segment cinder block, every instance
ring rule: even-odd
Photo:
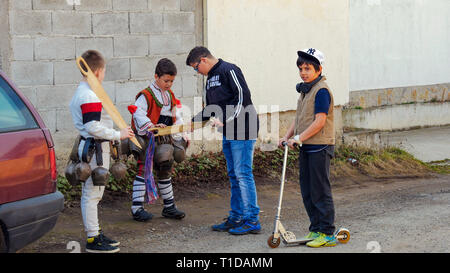
[[[75,60],[70,60],[72,61],[66,61],[54,62],[54,79],[55,85],[64,84],[76,84],[80,82],[82,78],[82,75],[77,66]]]
[[[131,125],[131,114],[129,112],[127,107],[133,102],[124,102],[126,103],[121,103],[116,105],[118,111],[121,115],[125,121],[128,125]]]
[[[10,40],[12,41],[11,42],[12,56],[11,54],[12,60],[23,61],[33,61],[34,57],[33,47],[33,39],[29,38],[14,38]]]
[[[23,35],[27,35],[44,34],[42,35],[50,34],[52,30],[52,25],[51,12],[39,11],[40,12],[30,11],[15,10],[10,13],[11,34]]]
[[[195,22],[194,13],[189,12],[187,13],[166,13],[162,16],[164,16],[163,23],[164,21],[164,28],[163,28],[165,32],[175,32],[190,33],[194,33],[195,31]]]
[[[181,52],[183,47],[182,38],[181,34],[155,34],[150,36],[149,41],[150,47],[150,55],[176,54]]]
[[[34,87],[26,87],[24,86],[19,88],[22,94],[24,94],[30,102],[34,105],[36,104],[37,100],[36,92],[36,88]]]
[[[120,36],[114,37],[114,57],[122,57],[145,56],[149,54],[149,41],[148,36],[130,36]]]
[[[175,79],[171,88],[171,89],[174,93],[177,98],[181,98],[183,93],[183,89],[182,78],[179,74]]]
[[[85,51],[90,50],[96,50],[100,52],[106,59],[109,59],[113,57],[113,38],[76,38],[76,55],[77,57],[82,55]]]
[[[195,11],[196,7],[196,0],[180,0],[180,10],[183,11]]]
[[[37,102],[35,106],[39,109],[60,109],[69,107],[70,101],[78,86],[78,84],[71,84],[69,85],[57,85],[37,86],[36,89],[37,98]]]
[[[74,131],[75,128],[69,106],[64,108],[58,109],[56,111],[56,131],[61,132],[67,132]]]
[[[24,85],[46,85],[53,84],[53,64],[50,62],[41,62],[19,61],[12,61],[10,67],[12,80],[19,86]]]
[[[130,31],[132,34],[141,33],[159,33],[163,32],[163,18],[162,14],[158,13],[151,13],[135,12],[130,14]]]
[[[112,59],[107,61],[106,68],[105,80],[107,81],[111,81],[126,80],[130,79],[130,63],[129,59]]]
[[[195,74],[195,72],[192,67],[186,65],[186,59],[188,54],[183,54],[185,53],[181,54],[167,56],[167,58],[171,59],[175,64],[177,68],[178,74]]]
[[[7,1],[9,2],[9,6],[10,10],[31,10],[32,8],[32,1],[30,0],[14,0],[12,1]]]
[[[130,60],[131,70],[131,79],[146,79],[150,80],[153,79],[156,65],[159,58],[150,57],[146,57],[144,58],[133,58]]]
[[[183,98],[184,97],[193,97],[197,95],[198,95],[197,85],[198,81],[198,80],[197,76],[187,74],[183,74],[182,77]]]
[[[154,11],[179,11],[180,9],[180,0],[149,0],[149,5],[151,10]]]
[[[140,10],[148,10],[148,0],[113,0],[113,10],[124,11],[128,11],[135,10],[133,11]]]
[[[182,45],[181,52],[185,53],[189,53],[191,49],[195,47],[196,45],[196,35],[194,34],[182,34]]]
[[[56,109],[37,109],[37,110],[45,125],[50,131],[53,135],[56,131],[56,118],[57,114],[56,113]]]
[[[75,5],[75,10],[86,11],[111,11],[112,9],[112,0],[81,0],[80,5]]]
[[[36,10],[73,10],[73,0],[71,5],[67,0],[32,0],[33,4],[33,9]]]
[[[91,14],[87,12],[83,12],[75,11],[77,12],[69,11],[54,11],[53,14],[53,34],[72,35],[91,35]]]
[[[108,95],[111,100],[115,105],[116,102],[116,94],[115,96],[116,90],[116,82],[112,81],[104,81],[103,83],[102,81],[102,86]]]
[[[35,60],[48,60],[75,59],[75,39],[70,37],[37,37],[34,44],[35,46]]]
[[[92,18],[93,30],[93,35],[107,35],[128,34],[129,32],[128,13],[99,13],[97,14],[93,14]]]
[[[126,104],[130,104],[134,102],[137,94],[144,89],[149,86],[150,82],[151,81],[126,81],[124,82],[117,82],[116,85],[116,103],[117,105]]]

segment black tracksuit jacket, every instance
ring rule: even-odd
[[[219,119],[225,126],[218,128],[228,140],[245,140],[256,139],[258,135],[259,125],[259,119],[255,108],[252,103],[250,91],[240,68],[235,65],[219,59],[218,63],[209,71],[205,88],[206,96],[206,107],[191,120],[196,121],[204,121],[213,116]]]

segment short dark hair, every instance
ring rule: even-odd
[[[320,70],[320,64],[317,63],[317,61],[311,59],[307,59],[299,56],[297,60],[297,67],[298,67],[304,64],[309,64],[313,66],[316,72]]]
[[[166,58],[162,58],[164,59],[159,60],[155,69],[155,74],[159,76],[157,77],[160,77],[166,74],[173,76],[176,76],[177,74],[177,69],[174,63],[170,60]]]
[[[99,69],[101,69],[105,67],[105,60],[101,53],[99,51],[95,50],[87,50],[87,51],[83,53],[81,57],[85,60],[87,64],[92,71],[92,72],[96,72]],[[85,67],[83,63],[81,63],[81,65],[82,69],[86,71],[87,70]]]
[[[201,46],[197,46],[190,51],[186,60],[186,65],[190,66],[189,65],[199,62],[202,57],[212,57],[212,55],[209,50],[205,47]]]

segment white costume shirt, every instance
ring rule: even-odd
[[[87,82],[81,82],[78,87],[70,103],[70,109],[75,127],[79,132],[81,136],[85,138],[92,137],[96,139],[115,140],[120,140],[120,131],[114,130],[113,127],[113,122],[109,115],[104,110],[100,101],[95,93],[91,89]]]
[[[139,135],[146,135],[147,129],[155,126],[147,116],[148,107],[146,99],[144,95],[140,95],[134,104],[137,108],[136,112],[132,115],[136,126],[137,131]],[[171,96],[169,91],[163,91],[159,88],[155,82],[150,83],[150,87],[159,103],[163,105],[160,115],[167,116],[172,116],[171,105]],[[176,121],[174,125],[183,124],[182,114],[179,108],[176,108]]]

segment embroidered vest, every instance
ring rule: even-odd
[[[151,121],[153,124],[157,124],[160,116],[161,111],[163,106],[158,100],[153,92],[150,87],[147,87],[147,88],[143,90],[138,93],[135,99],[137,100],[140,95],[144,95],[145,98],[147,102],[148,107],[147,110],[147,116]],[[168,90],[169,93],[171,97],[171,107],[173,123],[177,122],[176,121],[176,102],[177,100],[172,90]],[[132,118],[131,125],[132,129],[136,132],[136,128],[134,122],[134,121]]]

